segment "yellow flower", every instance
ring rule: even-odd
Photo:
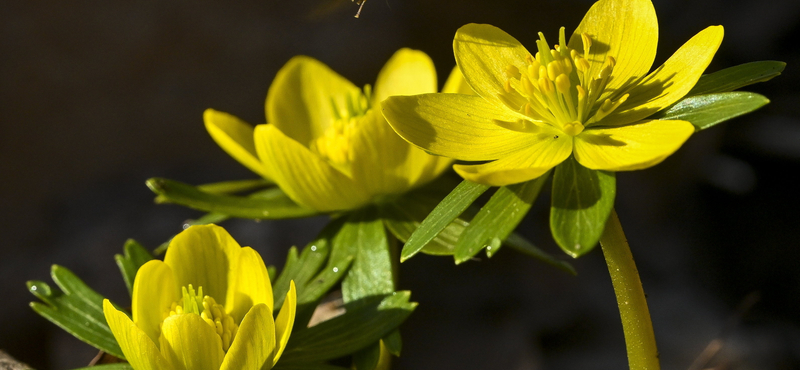
[[[189,227],[173,239],[163,261],[155,260],[148,262],[139,269],[134,283],[132,302],[132,320],[105,299],[103,306],[105,317],[126,358],[136,370],[181,369],[201,370],[234,369],[255,370],[272,367],[282,354],[291,333],[296,311],[296,293],[293,281],[278,318],[273,321],[273,293],[267,270],[259,254],[249,247],[242,248],[223,228],[214,225]]]
[[[261,176],[274,181],[298,204],[323,212],[355,209],[387,195],[400,194],[432,180],[450,165],[449,159],[429,155],[403,141],[389,126],[378,108],[373,109],[378,103],[390,96],[436,92],[437,83],[435,69],[429,57],[420,51],[400,49],[387,63],[379,73],[374,90],[368,85],[360,89],[317,60],[302,56],[291,59],[278,73],[268,92],[266,103],[267,124],[259,125],[255,128],[231,115],[209,109],[204,114],[206,128],[214,140],[227,152],[241,163]],[[459,90],[460,73],[455,73],[446,86],[454,92]]]
[[[690,91],[712,59],[722,40],[723,28],[719,26],[708,27],[689,40],[661,66],[648,74],[656,54],[658,27],[655,11],[650,0],[601,0],[593,5],[567,42],[563,27],[553,50],[540,32],[534,55],[507,33],[491,25],[468,24],[459,29],[454,40],[454,54],[465,80],[479,96],[431,94],[409,97],[391,97],[382,104],[386,118],[400,136],[429,152],[461,160],[487,162],[479,164],[462,164],[453,166],[461,176],[472,181],[498,186],[526,181],[540,176],[572,155],[580,164],[591,169],[616,171],[641,169],[655,165],[677,150],[695,130],[687,121],[647,120],[648,116],[675,103]]]

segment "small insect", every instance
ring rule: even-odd
[[[553,139],[557,139],[560,137],[558,135],[554,135]]]
[[[360,14],[366,1],[367,0],[350,0],[352,1],[359,5],[359,8],[355,16],[355,18],[359,18],[360,16]]]

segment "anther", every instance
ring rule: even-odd
[[[571,85],[569,77],[566,74],[562,73],[556,77],[555,82],[556,89],[561,93],[564,94],[569,94],[570,92],[570,87]]]
[[[561,74],[562,74],[563,70],[560,62],[555,61],[550,63],[547,66],[547,75],[550,80],[555,81],[556,78]]]
[[[536,61],[535,61],[529,65],[527,69],[528,71],[529,78],[533,80],[537,80],[539,77],[539,68],[542,66]]]
[[[529,96],[533,96],[535,91],[535,88],[528,77],[526,76],[522,76],[521,80],[521,84],[525,93]]]
[[[508,77],[511,78],[519,79],[520,77],[520,73],[519,69],[515,66],[511,65],[508,65],[505,71]]]
[[[553,84],[551,80],[545,77],[540,77],[538,81],[540,90],[545,94],[550,94],[554,92],[554,88]]]
[[[584,58],[588,58],[589,51],[592,45],[592,41],[588,33],[582,33],[581,35],[582,45],[583,43]]]

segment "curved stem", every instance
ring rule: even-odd
[[[652,324],[645,296],[636,266],[627,241],[615,210],[612,211],[600,240],[602,249],[609,271],[617,300],[625,337],[630,370],[659,370],[660,366]]]

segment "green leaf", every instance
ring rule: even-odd
[[[279,188],[272,188],[252,194],[247,197],[242,197],[204,192],[196,187],[183,183],[166,179],[153,178],[146,181],[147,186],[154,192],[169,202],[208,212],[220,213],[233,217],[256,219],[278,219],[308,217],[317,214],[316,211],[308,209],[297,204],[293,201]]]
[[[378,365],[380,359],[381,349],[380,340],[367,347],[357,352],[353,356],[353,362],[356,370],[374,370]]]
[[[431,212],[435,204],[433,206],[420,202],[415,201],[416,198],[404,197],[397,201],[383,204],[381,206],[381,210],[382,218],[387,228],[402,242],[406,243],[420,226],[423,221]],[[419,251],[432,255],[452,255],[455,249],[455,245],[459,236],[469,223],[457,217],[448,224],[431,240]]]
[[[273,284],[273,290],[275,310],[281,307],[289,288],[290,281],[294,281],[297,289],[298,299],[298,309],[296,323],[307,323],[318,303],[326,292],[344,277],[354,257],[353,255],[343,254],[331,255],[332,243],[344,225],[345,218],[339,218],[328,224],[320,233],[316,239],[307,245],[299,256],[295,247],[290,248],[284,268]]]
[[[275,182],[263,179],[253,179],[249,180],[239,180],[205,184],[197,185],[196,188],[204,192],[218,194],[231,194],[256,190],[273,184]],[[157,204],[170,202],[167,198],[157,194],[155,201]]]
[[[557,259],[553,256],[543,251],[521,236],[515,233],[511,233],[504,242],[503,245],[507,245],[518,252],[525,254],[566,272],[572,275],[577,275],[577,272],[569,262]],[[496,253],[496,248],[491,251],[487,251],[487,255],[489,252]]]
[[[748,92],[728,92],[693,96],[682,100],[673,106],[650,117],[662,120],[684,120],[692,123],[697,131],[711,127],[717,124],[753,111],[769,103],[767,98],[759,94]]]
[[[231,194],[256,190],[267,186],[274,185],[274,181],[263,179],[259,179],[237,180],[198,185],[197,188],[205,192],[219,194]]]
[[[377,210],[372,207],[367,207],[349,214],[345,224],[335,239],[336,245],[347,245],[356,258],[342,283],[342,293],[344,302],[350,302],[368,296],[386,294],[394,291],[394,277],[393,256],[382,220],[377,217]]]
[[[470,259],[484,248],[497,249],[525,216],[541,190],[549,175],[549,172],[536,179],[522,183],[501,187],[496,192],[472,220],[458,239],[454,255],[456,264],[460,264]]]
[[[602,233],[607,220],[613,207],[616,189],[614,172],[593,170],[583,167],[571,155],[569,158],[556,167],[553,183],[550,223],[551,231],[556,242],[567,254],[573,257],[578,257],[586,253],[595,247]]]
[[[399,329],[396,329],[382,339],[385,347],[388,352],[394,356],[399,357],[401,353],[402,347],[402,340]]]
[[[154,258],[146,249],[133,239],[128,239],[123,247],[124,255],[118,254],[114,256],[116,262],[121,272],[127,288],[131,295],[135,277],[138,270],[142,265]]]
[[[106,321],[102,310],[103,297],[90,288],[69,270],[57,265],[53,265],[51,272],[52,279],[60,289],[53,289],[46,283],[39,281],[29,281],[27,284],[29,291],[44,302],[31,302],[30,306],[37,313],[79,339],[103,351],[120,358],[125,358]]]
[[[714,93],[732,91],[751,84],[767,81],[781,74],[787,63],[776,61],[758,61],[727,68],[701,77],[687,96],[691,96]]]
[[[411,313],[415,308],[417,304],[409,301],[410,292],[404,291],[381,296],[371,296],[354,301],[346,305],[346,313],[309,328],[301,328],[292,333],[285,351],[279,362],[280,367],[288,369],[297,364],[322,362],[352,354],[376,342],[397,328]]]
[[[72,370],[133,370],[133,367],[128,363],[115,363],[113,364],[108,364],[96,365],[88,367],[77,368]]]
[[[465,180],[460,184],[436,206],[433,210],[421,223],[414,233],[408,237],[400,257],[400,261],[403,262],[417,253],[433,240],[461,214],[482,194],[489,189],[489,186],[475,183]]]

